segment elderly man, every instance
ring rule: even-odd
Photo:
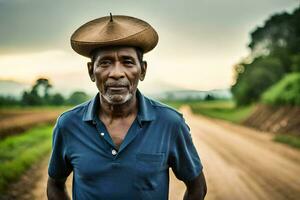
[[[178,179],[183,181],[187,188],[184,199],[204,199],[206,192],[206,185],[200,160],[192,141],[189,129],[180,113],[169,107],[146,97],[137,89],[138,82],[144,80],[148,64],[143,60],[143,54],[153,49],[159,40],[156,32],[148,23],[136,18],[125,16],[110,16],[97,19],[85,24],[75,31],[71,38],[71,46],[77,53],[92,58],[88,65],[88,70],[91,81],[95,82],[99,92],[94,98],[64,113],[58,118],[53,135],[53,147],[48,170],[49,176],[47,190],[48,199],[69,199],[65,185],[66,178],[73,172],[73,199],[84,200],[145,200],[163,200],[168,199],[169,178],[169,168],[171,168]]]

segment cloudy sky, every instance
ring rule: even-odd
[[[112,0],[108,1],[94,0],[0,0],[0,83],[9,80],[17,81],[23,84],[31,84],[39,77],[48,77],[56,89],[60,91],[83,90],[92,93],[96,91],[94,84],[89,79],[86,68],[87,59],[73,52],[70,46],[70,37],[74,30],[84,23],[93,19],[110,14],[128,15],[143,19],[151,24],[157,31],[159,35],[159,42],[157,47],[151,52],[145,55],[148,65],[146,80],[140,84],[140,88],[147,93],[172,89],[187,89],[204,90],[229,88],[233,82],[233,65],[248,54],[249,33],[264,22],[272,14],[285,11],[289,12],[299,5],[299,0],[193,0],[185,1],[173,0],[157,1],[141,0],[137,1],[121,0]]]

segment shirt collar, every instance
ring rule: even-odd
[[[150,100],[151,99],[146,98],[138,89],[136,93],[137,97],[139,109],[138,107],[138,113],[137,118],[140,125],[142,125],[142,122],[145,121],[151,121],[155,120],[156,115],[155,114],[154,108]]]
[[[140,126],[142,126],[142,122],[147,121],[153,121],[155,118],[155,114],[154,109],[152,105],[150,100],[146,97],[138,90],[137,89],[136,96],[137,94],[138,108],[139,106],[138,110],[137,119],[139,123]],[[98,104],[100,103],[99,98],[99,93],[97,93],[97,95],[92,99],[90,101],[86,106],[85,111],[83,115],[83,121],[93,121],[95,118],[97,114],[97,110],[98,110],[100,105]]]
[[[86,105],[84,111],[85,109],[82,120],[85,121],[92,121],[94,118],[94,114],[95,116],[94,112],[96,111],[96,108],[98,108],[97,104],[99,104],[99,93],[97,93],[97,95],[90,100]]]

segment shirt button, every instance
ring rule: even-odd
[[[102,132],[99,134],[103,137],[105,134]]]
[[[112,151],[112,155],[116,156],[115,155],[117,154],[117,152],[114,148]]]

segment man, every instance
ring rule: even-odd
[[[91,80],[96,83],[99,92],[93,99],[74,108],[64,113],[58,118],[53,135],[53,148],[48,171],[49,176],[47,190],[48,199],[69,199],[65,185],[66,178],[73,172],[73,199],[85,200],[94,199],[112,200],[117,199],[124,200],[147,199],[155,200],[168,199],[169,169],[171,167],[177,178],[185,182],[187,188],[184,199],[204,199],[206,192],[206,185],[201,163],[191,138],[188,127],[185,123],[183,117],[177,111],[144,96],[137,88],[138,82],[144,80],[148,64],[143,60],[143,54],[153,49],[159,40],[156,32],[148,23],[136,18],[125,16],[111,16],[97,19],[85,24],[75,31],[71,38],[71,46],[77,53],[92,58],[88,65],[88,70]]]

